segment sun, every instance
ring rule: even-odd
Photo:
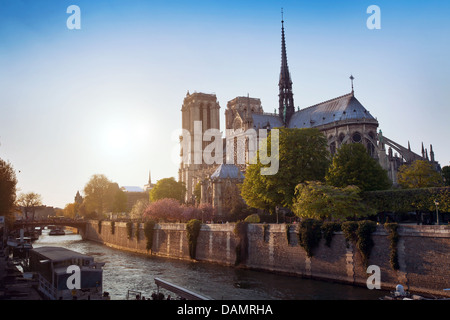
[[[127,146],[127,142],[129,141],[128,133],[123,128],[119,127],[112,127],[107,130],[105,136],[105,142],[106,146],[108,149],[117,150],[122,150]]]

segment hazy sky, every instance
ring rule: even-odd
[[[349,75],[354,74],[355,96],[378,120],[384,135],[405,146],[410,142],[413,151],[420,153],[422,141],[428,150],[431,143],[440,166],[449,165],[450,77],[450,1],[350,1],[165,1],[109,0],[32,1],[0,0],[0,158],[10,161],[15,168],[21,192],[36,192],[42,195],[45,205],[62,207],[73,201],[77,190],[82,191],[92,174],[101,173],[121,186],[144,186],[150,169],[153,181],[172,176],[178,179],[179,149],[176,137],[181,125],[181,106],[187,90],[216,94],[221,107],[221,130],[224,130],[224,112],[228,101],[240,95],[260,98],[265,112],[271,112],[278,107],[278,82],[281,54],[281,6],[284,10],[288,61],[293,83],[295,105],[302,108],[349,93],[351,89]],[[369,5],[378,5],[381,11],[381,29],[369,30],[366,25]],[[68,30],[66,22],[71,15],[66,12],[71,4],[81,8],[81,29]]]

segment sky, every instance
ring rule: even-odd
[[[75,0],[43,1],[0,0],[0,158],[9,161],[16,171],[19,191],[40,193],[46,206],[62,207],[74,201],[77,190],[81,192],[93,174],[103,174],[121,186],[142,186],[147,183],[150,170],[153,183],[162,178],[178,177],[179,159],[178,137],[181,126],[181,107],[187,92],[215,93],[220,104],[221,130],[224,131],[224,114],[227,102],[240,95],[260,98],[265,112],[273,112],[278,106],[278,82],[281,58],[281,8],[283,8],[288,62],[292,80],[295,105],[304,108],[351,92],[350,74],[354,76],[355,97],[377,118],[384,136],[405,146],[410,142],[412,150],[420,154],[422,142],[428,151],[432,143],[436,159],[443,166],[450,164],[449,132],[450,106],[450,1],[383,1],[379,0],[305,1],[211,1]],[[374,14],[366,10],[372,4],[380,8],[380,29],[368,29],[367,22]],[[80,7],[80,29],[69,29],[66,21],[72,22],[73,12],[66,9],[72,4]]]

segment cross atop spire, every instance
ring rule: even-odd
[[[354,91],[353,80],[355,79],[352,74],[349,79],[351,80],[352,93],[354,93]]]
[[[292,83],[289,71],[287,60],[286,46],[284,29],[284,25],[283,10],[281,11],[282,17],[282,39],[281,66],[279,84],[279,115],[282,119],[286,126],[287,126],[290,118],[295,112],[292,89]]]

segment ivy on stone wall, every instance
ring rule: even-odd
[[[325,241],[326,246],[330,247],[331,245],[332,238],[335,232],[340,231],[341,229],[341,224],[336,222],[330,221],[326,221],[322,224],[321,228],[323,233],[323,236],[326,242]]]
[[[113,234],[114,236],[115,232],[115,221],[111,221],[111,234]]]
[[[371,234],[376,231],[376,223],[372,221],[368,220],[357,221],[359,222],[351,221],[347,221],[341,224],[341,228],[344,234],[346,241],[346,245],[348,249],[350,241],[351,242],[355,243],[362,257],[363,265],[367,267],[370,254],[374,244]]]
[[[317,220],[313,219],[305,219],[300,222],[299,227],[299,235],[298,233],[299,240],[299,244],[304,248],[306,252],[308,257],[313,257],[313,250],[319,243],[322,236],[321,229],[321,222]]]
[[[247,259],[248,255],[248,223],[244,221],[240,221],[235,224],[234,233],[239,240],[236,246],[236,256],[235,265],[238,265]]]
[[[368,264],[368,259],[369,261],[371,251],[374,245],[374,242],[372,238],[371,234],[376,231],[376,222],[368,220],[363,220],[358,222],[358,228],[356,231],[357,237],[358,239],[356,244],[358,248],[361,253],[363,261],[363,265],[367,268]]]
[[[398,255],[398,243],[399,239],[398,230],[398,224],[396,223],[386,223],[385,222],[384,227],[388,233],[388,237],[390,241],[390,262],[391,266],[394,270],[398,270],[399,268]]]
[[[201,225],[201,221],[197,219],[192,219],[187,222],[186,227],[188,242],[189,252],[191,259],[195,259],[196,255],[197,240],[200,232]]]
[[[147,220],[144,224],[144,234],[146,238],[147,242],[146,247],[147,251],[151,251],[153,242],[154,229],[156,222],[152,220],[148,221]]]
[[[140,238],[140,222],[138,222],[140,221],[136,222],[136,226],[135,235],[137,241],[141,240],[140,239],[139,236]]]
[[[286,233],[287,243],[290,244],[290,230],[291,224],[287,223],[286,225],[285,223],[285,229]]]
[[[341,229],[344,235],[345,240],[346,244],[346,247],[349,248],[350,241],[351,242],[355,242],[357,241],[356,234],[355,232],[358,227],[358,226],[357,222],[353,221],[346,221],[341,224]]]
[[[127,232],[127,238],[130,239],[132,238],[132,233],[133,223],[130,221],[129,220],[126,224]]]
[[[269,225],[267,224],[263,224],[263,240],[264,242],[268,242],[269,240]]]

